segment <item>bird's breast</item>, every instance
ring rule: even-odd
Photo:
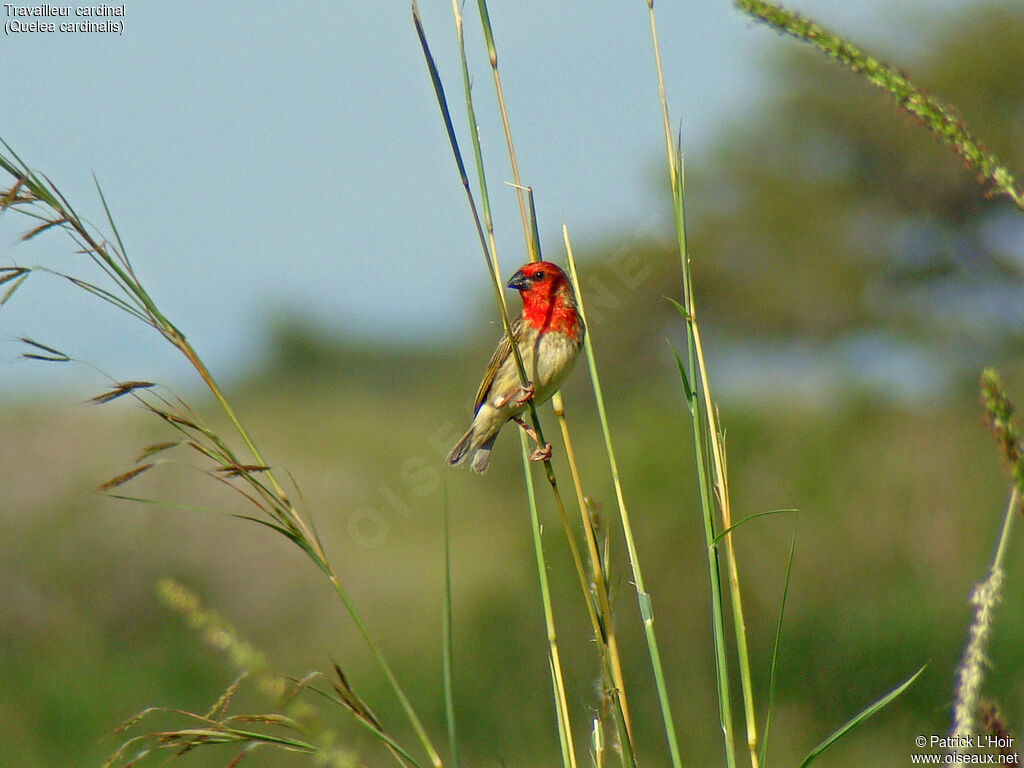
[[[527,349],[522,350],[527,372],[535,386],[535,402],[542,403],[549,399],[560,386],[572,368],[581,347],[580,341],[560,332],[547,332],[539,335],[538,339]]]

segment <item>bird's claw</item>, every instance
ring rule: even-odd
[[[549,461],[552,455],[552,446],[550,443],[546,443],[543,447],[538,446],[530,455],[529,458],[532,461]]]
[[[533,452],[528,456],[531,461],[546,461],[550,459],[552,455],[552,444],[546,443],[541,447],[537,432],[532,428],[519,416],[515,416],[511,419],[520,426],[526,433],[537,445]]]
[[[509,394],[496,404],[498,408],[502,408],[514,399],[517,406],[525,406],[532,400],[535,394],[535,388],[532,382],[527,382],[526,386],[521,386]]]
[[[516,402],[517,406],[525,406],[534,398],[535,392],[535,388],[533,382],[527,382],[526,386],[521,386],[518,391],[518,398]]]

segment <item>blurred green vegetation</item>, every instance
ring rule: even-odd
[[[947,731],[955,673],[971,616],[967,597],[986,571],[1008,493],[995,448],[982,427],[976,387],[979,360],[1000,365],[1011,392],[1023,404],[1019,311],[1021,241],[996,235],[1023,227],[1000,200],[988,200],[951,154],[855,77],[787,42],[772,64],[781,89],[723,138],[716,156],[690,159],[688,194],[696,288],[727,436],[734,515],[796,507],[800,513],[762,518],[736,534],[756,679],[762,705],[790,538],[796,529],[797,548],[780,658],[771,761],[791,765],[847,718],[928,661],[926,673],[902,698],[830,752],[827,765],[905,766],[916,735]],[[0,408],[0,585],[0,764],[95,766],[120,743],[110,732],[122,720],[152,703],[205,712],[236,672],[153,598],[156,579],[170,574],[187,584],[289,675],[329,669],[332,657],[402,743],[413,743],[368,653],[324,580],[295,549],[268,531],[223,516],[107,500],[94,487],[129,468],[140,447],[167,438],[162,428],[126,398],[104,407],[35,401]],[[297,317],[272,326],[271,355],[264,367],[232,385],[231,400],[272,462],[292,471],[347,587],[434,735],[443,743],[441,680],[442,508],[450,508],[454,590],[456,712],[465,765],[551,765],[557,754],[542,616],[515,438],[501,437],[487,477],[447,469],[441,458],[464,427],[478,375],[497,333],[494,325],[464,349],[381,346],[374,340],[339,339]],[[681,333],[664,295],[676,295],[678,264],[665,233],[647,231],[577,246],[616,447],[649,587],[686,765],[721,764],[708,589],[688,422],[666,337]],[[959,108],[970,126],[1015,169],[1024,168],[1023,12],[1019,6],[990,6],[922,33],[911,59],[892,53],[925,87]],[[805,371],[795,366],[781,382],[764,376],[755,356],[737,369],[746,386],[715,376],[716,355],[791,342],[820,357],[851,334],[889,334],[939,354],[950,374],[925,398],[896,397],[857,376],[809,398]],[[599,707],[597,659],[555,511],[540,489],[556,613],[578,740],[590,731],[585,713]],[[619,531],[611,524],[616,611],[642,766],[664,764],[663,736]],[[1020,556],[1010,556],[1005,603],[998,612],[987,692],[1019,724],[1024,620]],[[614,518],[614,497],[583,366],[564,391],[587,492]],[[237,512],[237,497],[189,468],[198,459],[182,453],[124,488],[132,494]],[[375,766],[388,760],[342,713],[324,709],[340,736]],[[246,759],[246,765],[295,765],[299,759],[266,751]],[[188,755],[185,765],[227,765],[233,752]],[[241,695],[238,708],[266,709],[257,695]],[[556,448],[556,469],[567,484],[568,470]]]

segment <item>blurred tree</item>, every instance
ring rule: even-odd
[[[1024,215],[1004,199],[987,199],[973,172],[887,95],[798,42],[780,40],[772,65],[780,89],[749,111],[749,121],[724,134],[713,161],[690,172],[691,238],[700,298],[716,326],[744,336],[770,334],[829,340],[852,331],[883,328],[921,340],[967,334],[975,344],[1005,347],[1024,338]],[[932,28],[914,32],[921,44],[888,53],[870,41],[857,41],[906,69],[914,81],[957,110],[973,133],[1020,176],[1024,165],[1024,4],[984,4],[961,9]]]

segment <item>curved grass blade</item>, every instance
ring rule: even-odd
[[[712,541],[714,545],[725,536],[734,531],[742,525],[755,519],[766,516],[787,513],[797,513],[800,511],[792,507],[791,508],[781,509],[768,510],[752,514],[743,518],[728,528],[724,529],[716,535]]]
[[[867,707],[838,729],[820,744],[804,759],[798,768],[805,768],[810,765],[823,753],[837,741],[887,705],[905,691],[923,672],[928,664],[924,665],[908,679],[892,691]]]
[[[783,622],[787,600],[796,542],[796,525],[795,522],[787,564],[783,591],[777,623],[769,674],[769,681],[768,700],[760,756],[760,768],[766,768],[767,748],[775,699],[777,665]]]

